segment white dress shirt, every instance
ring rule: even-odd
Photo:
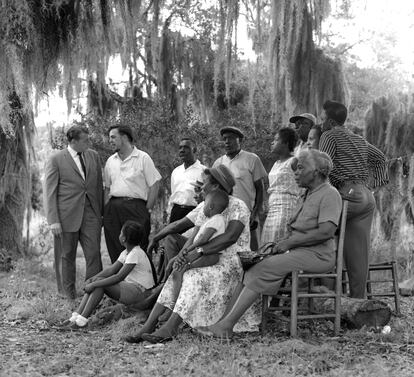
[[[109,197],[128,197],[146,200],[148,199],[149,188],[162,177],[156,168],[150,156],[145,152],[134,147],[133,151],[126,159],[122,160],[117,153],[109,157],[106,163],[104,171],[105,179],[105,187],[109,189]]]
[[[171,175],[171,195],[169,200],[171,205],[175,204],[179,205],[192,206],[197,206],[197,203],[194,197],[195,196],[194,185],[197,180],[202,182],[202,174],[206,167],[201,164],[199,160],[196,160],[193,164],[186,169],[183,164],[174,169]]]

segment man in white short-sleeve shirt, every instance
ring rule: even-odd
[[[124,248],[119,241],[119,236],[123,223],[127,220],[134,220],[140,223],[144,229],[144,236],[140,246],[145,250],[148,245],[148,237],[150,233],[150,212],[154,205],[158,193],[161,176],[150,157],[147,153],[136,148],[133,144],[133,133],[130,127],[123,125],[110,127],[109,136],[111,146],[116,153],[109,157],[106,163],[104,171],[105,198],[104,221],[105,240],[112,263],[116,261]]]
[[[194,188],[197,181],[202,182],[202,174],[206,167],[201,164],[199,160],[195,158],[196,146],[195,142],[191,139],[187,138],[182,138],[179,145],[179,156],[183,164],[174,169],[171,175],[171,195],[169,201],[171,206],[170,223],[171,223],[182,218],[194,209],[197,205]]]

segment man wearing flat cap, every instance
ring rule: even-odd
[[[220,134],[223,140],[226,154],[220,157],[214,162],[213,167],[222,164],[228,167],[233,174],[235,178],[236,183],[233,190],[233,195],[238,198],[244,201],[251,212],[250,227],[251,225],[251,246],[252,250],[257,250],[258,244],[256,231],[257,225],[257,215],[263,204],[264,192],[264,179],[267,175],[266,171],[260,159],[256,154],[242,150],[241,145],[244,135],[240,129],[236,127],[229,126],[221,129]]]
[[[299,156],[298,155],[302,149],[307,148],[306,144],[310,130],[316,123],[316,117],[309,113],[304,113],[299,115],[293,116],[289,119],[290,123],[294,123],[296,131],[299,137],[298,144],[294,152],[295,156]]]
[[[385,157],[383,153],[360,136],[355,134],[344,126],[347,116],[347,109],[344,104],[334,101],[326,101],[323,106],[324,113],[323,115],[322,134],[319,145],[320,151],[325,152],[332,158],[333,168],[329,176],[331,184],[336,187],[343,198],[349,200],[344,243],[344,259],[349,279],[350,296],[354,298],[365,298],[365,293],[368,270],[368,257],[370,245],[370,233],[375,207],[375,200],[371,189],[384,185],[388,182],[388,172]],[[372,176],[372,181],[368,178]]]

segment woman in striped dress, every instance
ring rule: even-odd
[[[296,161],[296,158],[292,155],[297,141],[297,134],[292,128],[284,127],[279,130],[271,146],[271,150],[277,159],[269,173],[269,211],[263,228],[261,242],[262,245],[268,242],[277,242],[285,236],[287,231],[287,224],[297,204],[298,199],[300,195],[300,189],[296,183],[294,177],[294,172],[292,166]]]

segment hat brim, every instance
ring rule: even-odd
[[[223,181],[222,177],[219,173],[215,168],[211,168],[209,169],[208,169],[211,175],[216,181],[220,183],[220,185],[224,188],[227,193],[230,193],[232,189],[227,182]]]
[[[220,130],[220,134],[222,137],[224,133],[232,133],[236,135],[243,140],[244,136],[241,132],[231,128],[224,128]]]
[[[290,118],[289,121],[291,123],[295,123],[299,120],[301,119],[305,119],[309,120],[311,119],[301,116],[294,116]]]

